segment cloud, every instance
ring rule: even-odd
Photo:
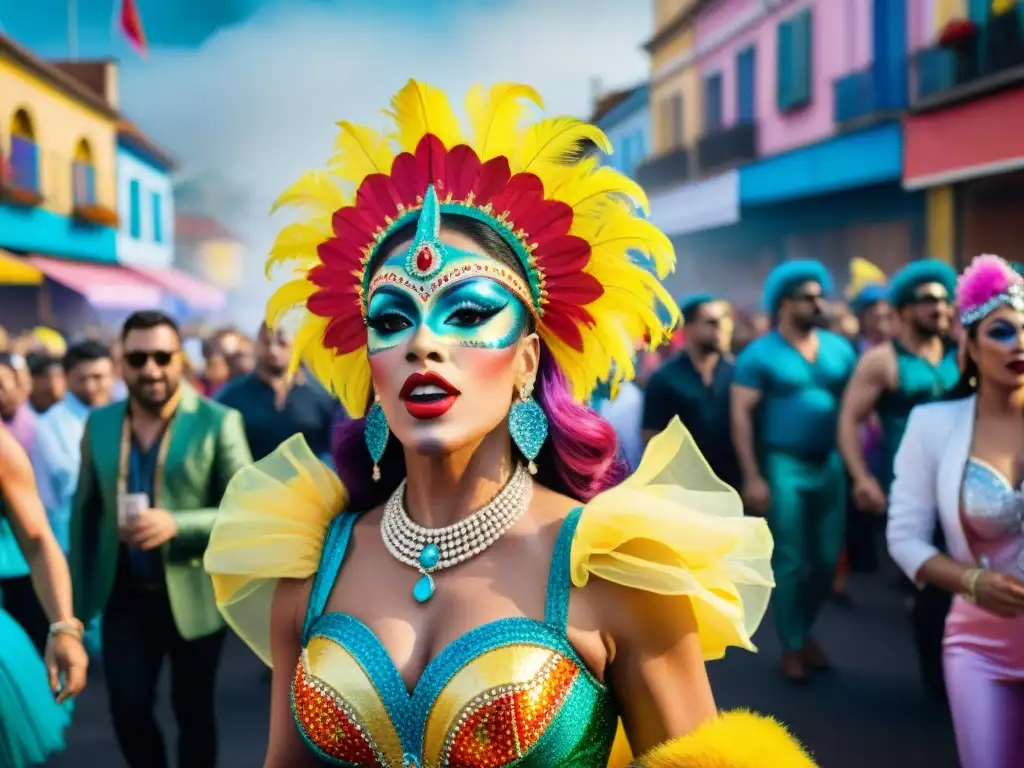
[[[532,85],[543,95],[548,112],[586,115],[591,107],[591,80],[597,76],[608,87],[628,85],[647,77],[648,61],[640,45],[652,28],[651,4],[628,0],[514,0],[487,11],[449,1],[447,16],[427,18],[422,14],[345,15],[322,4],[266,7],[242,25],[221,30],[197,50],[154,50],[147,66],[125,68],[121,77],[122,105],[156,139],[168,147],[191,169],[214,172],[248,192],[246,211],[227,224],[244,235],[249,247],[253,293],[265,294],[261,259],[281,222],[266,218],[270,203],[301,171],[322,166],[328,155],[338,119],[379,124],[379,111],[410,76],[444,87],[457,102],[475,82],[519,81]]]

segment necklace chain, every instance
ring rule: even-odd
[[[425,574],[457,565],[481,553],[492,545],[524,515],[532,494],[532,482],[528,470],[519,463],[507,483],[490,502],[469,516],[449,526],[438,528],[425,528],[414,522],[409,516],[404,503],[406,480],[402,482],[386,502],[381,523],[381,532],[384,545],[395,559]],[[437,549],[436,564],[424,567],[423,552],[431,546]]]

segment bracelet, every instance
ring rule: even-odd
[[[77,619],[73,618],[52,623],[49,627],[48,636],[51,639],[60,635],[71,635],[82,641],[84,635],[84,625]]]
[[[962,579],[963,593],[964,598],[973,603],[977,603],[976,591],[977,583],[979,579],[984,572],[984,569],[976,568],[966,571]]]

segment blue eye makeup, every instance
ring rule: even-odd
[[[1000,343],[1008,343],[1015,342],[1018,338],[1021,331],[1021,327],[1006,320],[999,319],[993,322],[985,331],[985,336]]]
[[[516,296],[493,279],[482,277],[473,277],[455,282],[445,290],[438,291],[427,303],[413,293],[399,286],[383,286],[375,291],[370,298],[367,314],[368,346],[371,354],[396,346],[415,334],[420,326],[426,324],[437,338],[451,344],[470,347],[502,349],[516,342],[528,325],[529,317],[528,310]]]

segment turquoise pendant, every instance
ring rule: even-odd
[[[419,565],[426,571],[433,569],[438,563],[440,555],[439,548],[433,544],[427,544],[421,551],[418,558]]]
[[[413,590],[414,599],[419,603],[425,603],[433,596],[435,589],[434,582],[430,574],[424,573],[416,583]]]

